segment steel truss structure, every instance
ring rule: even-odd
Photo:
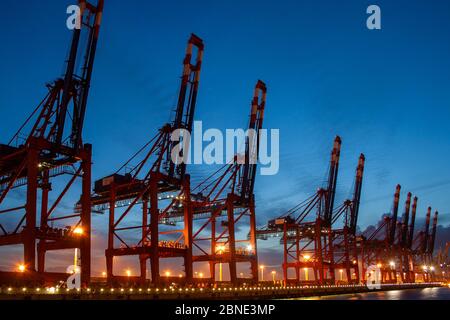
[[[140,276],[135,280],[144,284],[147,279],[147,263],[150,259],[152,283],[159,284],[161,279],[159,263],[161,258],[179,257],[184,259],[185,281],[192,281],[192,236],[191,232],[192,216],[190,202],[190,177],[186,172],[186,165],[184,161],[172,162],[172,153],[176,152],[176,143],[170,138],[177,129],[191,133],[197,97],[204,46],[202,40],[193,34],[189,40],[183,65],[183,71],[176,112],[173,122],[163,126],[155,137],[140,150],[114,174],[96,181],[92,201],[93,205],[100,210],[108,209],[109,213],[108,247],[105,252],[106,256],[108,282],[112,283],[126,279],[113,274],[114,257],[127,256],[137,256],[140,262]],[[161,230],[160,225],[164,225],[171,211],[179,211],[181,207],[184,211],[184,226],[180,229],[167,231]],[[132,236],[128,239],[120,235],[127,231],[140,231],[139,240]],[[179,156],[187,155],[189,147],[183,140],[183,147],[179,151]],[[131,168],[127,173],[121,173],[131,165],[132,161],[140,162]],[[137,212],[138,220],[133,222],[133,215]]]
[[[229,268],[230,282],[234,284],[245,282],[258,282],[258,277],[255,204],[254,189],[259,149],[260,133],[263,123],[267,89],[263,81],[258,81],[255,87],[251,108],[249,125],[245,141],[245,155],[235,155],[232,161],[215,172],[192,189],[192,212],[195,220],[200,221],[198,226],[193,225],[192,236],[192,245],[197,252],[193,256],[193,263],[204,262],[210,263],[210,282],[216,281],[216,264],[227,264]],[[237,271],[237,263],[250,263],[250,278],[239,277]],[[241,227],[249,227],[248,238],[238,234],[237,229]],[[219,280],[223,281],[220,270]]]
[[[192,33],[187,44],[175,113],[172,119],[158,130],[157,134],[112,174],[97,180],[92,191],[92,145],[84,142],[83,129],[105,0],[97,0],[95,5],[87,0],[78,0],[80,15],[72,36],[69,54],[63,76],[47,85],[48,93],[9,141],[0,145],[0,218],[0,247],[23,245],[23,259],[15,272],[0,272],[0,284],[11,283],[39,284],[65,281],[71,272],[80,274],[82,286],[87,287],[91,282],[91,212],[108,212],[108,242],[105,252],[107,281],[109,286],[173,283],[188,285],[221,284],[231,286],[259,283],[257,239],[267,240],[271,236],[278,238],[283,249],[283,285],[322,285],[372,283],[379,276],[381,283],[410,283],[435,280],[433,252],[436,239],[438,211],[434,215],[430,232],[432,208],[428,207],[424,229],[415,231],[418,198],[407,193],[403,214],[399,219],[401,186],[397,184],[391,213],[385,215],[373,232],[360,234],[357,230],[366,158],[360,153],[351,197],[335,207],[336,192],[342,140],[338,135],[334,140],[326,183],[311,196],[260,229],[256,227],[255,187],[267,92],[266,84],[259,80],[254,88],[247,131],[244,136],[245,149],[242,154],[237,151],[229,162],[193,187],[186,163],[189,153],[201,73],[204,50],[203,40]],[[65,272],[49,272],[49,252],[74,249],[74,265]],[[117,260],[122,257],[136,259],[141,273],[137,276],[117,274]],[[160,265],[164,258],[181,260],[184,274],[162,276]],[[194,267],[201,263],[209,266],[209,277],[195,277]],[[439,255],[440,268],[447,270],[448,246]],[[243,263],[249,266],[249,277],[237,271]],[[223,279],[223,264],[228,267],[230,281]],[[74,193],[77,201],[72,201]]]
[[[339,207],[337,209],[333,216],[332,225],[336,225],[336,222],[343,217],[344,221],[342,228],[332,230],[334,255],[335,270],[339,270],[340,277],[338,282],[343,282],[343,273],[345,270],[346,278],[345,283],[358,284],[360,283],[359,261],[360,243],[360,238],[356,235],[363,179],[365,160],[365,156],[361,154],[357,166],[354,186],[353,199],[344,201],[344,203]]]
[[[433,223],[433,229],[430,235],[429,230],[431,211],[431,207],[428,208],[424,230],[420,231],[415,237],[415,223],[418,199],[414,197],[412,204],[411,217],[410,213],[412,194],[408,192],[402,221],[398,221],[398,214],[401,186],[397,185],[395,193],[392,214],[384,217],[378,228],[367,237],[362,240],[362,276],[364,281],[372,281],[378,277],[382,283],[413,283],[419,280],[425,281],[429,281],[433,279],[433,273],[432,258],[437,225],[437,221],[438,213],[436,212]],[[376,265],[379,275],[375,275],[373,270]],[[372,266],[371,271],[366,271]]]
[[[319,188],[313,196],[299,204],[277,219],[269,221],[268,227],[257,232],[259,238],[266,239],[269,234],[280,236],[284,248],[283,269],[284,283],[299,283],[301,282],[323,284],[334,283],[335,279],[335,271],[333,237],[332,226],[334,201],[339,165],[341,145],[341,139],[338,135],[335,140],[331,154],[331,157],[328,180],[326,188]],[[312,269],[314,279],[311,281],[308,279],[301,280],[300,273],[301,269],[305,270],[305,277],[310,269]],[[295,279],[288,278],[289,269],[294,269],[295,273]]]
[[[76,248],[80,250],[81,260],[81,281],[85,286],[90,282],[91,210],[89,191],[91,183],[91,145],[83,144],[82,133],[103,9],[103,0],[99,0],[96,6],[84,0],[79,0],[81,26],[74,30],[65,75],[48,85],[48,93],[7,145],[0,145],[0,213],[21,216],[15,228],[1,225],[0,246],[23,244],[24,254],[20,272],[13,275],[18,280],[43,282],[51,279],[68,278],[65,274],[45,272],[46,260],[46,252],[50,251]],[[81,180],[81,199],[78,206],[73,205],[72,211],[68,213],[64,201],[70,189],[76,188],[76,180]],[[25,204],[20,204],[16,197],[17,193],[25,195]],[[84,57],[80,68],[76,68],[79,55]],[[20,142],[24,135],[26,141]],[[24,132],[31,127],[29,133]]]

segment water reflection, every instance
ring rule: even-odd
[[[419,289],[401,290],[397,290],[378,292],[361,293],[355,294],[338,295],[330,296],[314,297],[294,299],[292,300],[450,300],[450,288],[443,287],[441,288],[431,288]]]

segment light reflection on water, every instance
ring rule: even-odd
[[[443,287],[439,288],[431,288],[417,289],[401,290],[397,290],[378,292],[373,292],[353,294],[339,295],[303,298],[293,299],[294,300],[450,300],[450,288]]]

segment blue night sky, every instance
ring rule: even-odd
[[[205,128],[240,128],[246,126],[253,88],[258,78],[264,80],[268,87],[264,127],[280,129],[280,170],[277,176],[258,176],[256,190],[258,225],[264,224],[269,217],[278,216],[313,193],[324,181],[333,140],[336,133],[343,138],[337,200],[338,204],[350,195],[358,156],[362,151],[367,156],[360,214],[360,229],[376,223],[384,212],[390,212],[393,192],[397,183],[402,185],[402,203],[408,190],[419,197],[418,216],[423,219],[428,205],[440,211],[440,224],[447,226],[450,222],[448,199],[450,188],[450,125],[450,1],[324,1],[206,0],[132,1],[106,0],[105,10],[84,131],[84,140],[93,144],[93,180],[114,171],[155,133],[157,128],[170,119],[170,111],[175,105],[186,41],[192,31],[205,41],[205,53],[195,120],[202,120]],[[6,143],[46,92],[44,84],[61,75],[71,34],[65,26],[66,7],[74,1],[11,1],[0,20],[0,36],[3,45],[0,51],[0,138]],[[382,13],[382,30],[368,30],[366,8],[371,4],[380,5]],[[107,217],[94,217],[94,228],[105,231]],[[263,245],[269,265],[279,263],[279,258],[270,258],[270,246]]]

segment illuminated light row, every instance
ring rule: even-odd
[[[172,195],[168,195],[165,197],[158,197],[158,200],[168,199],[172,199],[175,198],[177,200],[183,200],[186,198],[183,196],[176,196]]]
[[[259,291],[275,290],[312,289],[334,288],[339,287],[365,287],[365,285],[347,284],[349,285],[334,285],[312,286],[299,286],[277,287],[245,287],[223,288],[212,288],[211,292],[212,291],[237,291],[239,290],[252,291],[254,290]],[[379,284],[384,287],[391,286],[402,286],[409,285],[407,286],[422,285],[438,285],[443,283],[437,282],[429,282],[425,283],[415,283],[393,284]],[[60,288],[51,287],[49,288],[36,288],[35,291],[40,292],[45,289],[45,292],[52,294],[59,292]],[[197,288],[179,288],[177,292],[196,292]],[[127,291],[132,292],[137,291],[142,293],[144,289],[140,288],[138,289],[130,288]],[[81,292],[81,289],[66,289],[65,292]],[[163,291],[167,292],[169,288],[172,293],[176,290],[172,287],[168,288],[164,288]],[[7,292],[12,293],[15,289],[8,286]],[[92,288],[87,288],[82,290],[88,293],[92,292]],[[24,287],[19,291],[27,292],[28,288]],[[100,288],[99,291],[101,293],[105,292],[105,288]],[[149,293],[153,290],[150,287],[145,290]],[[111,293],[115,292],[115,288],[108,289]],[[125,292],[125,288],[119,288],[120,292]],[[154,291],[159,293],[160,289],[159,288],[155,288]],[[203,292],[204,288],[197,289],[201,292]]]

